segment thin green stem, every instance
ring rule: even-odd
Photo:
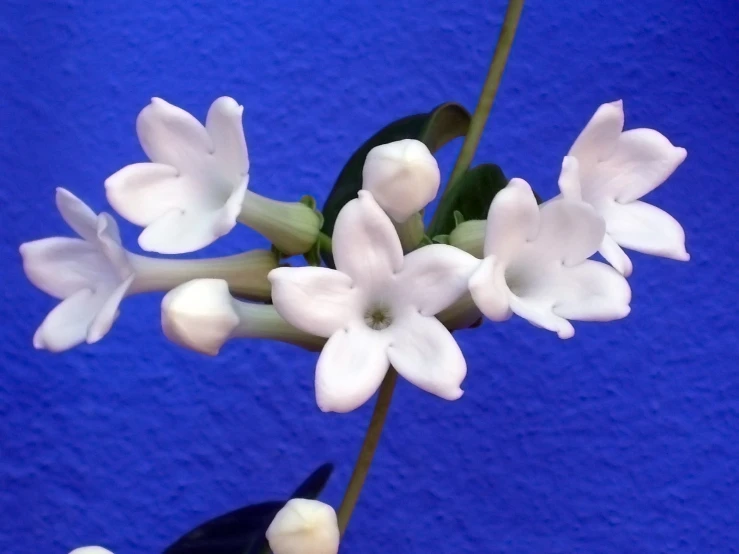
[[[324,252],[331,253],[332,251],[332,238],[323,232],[319,232],[317,238],[319,249]]]
[[[450,195],[459,181],[461,176],[468,170],[472,162],[501,81],[523,8],[524,0],[509,0],[509,2],[493,56],[478,103],[472,117],[469,129],[447,185],[446,189],[442,195],[440,202]],[[437,210],[431,222],[430,229],[434,229],[436,222]]]
[[[359,497],[379,442],[392,397],[397,377],[396,371],[391,367],[385,377],[380,387],[378,397],[358,458],[341,504],[337,512],[338,524],[341,535],[345,532],[355,506]]]

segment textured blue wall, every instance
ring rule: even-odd
[[[159,296],[128,298],[113,332],[100,343],[57,355],[32,350],[31,334],[55,302],[34,289],[23,277],[16,246],[23,241],[68,232],[53,208],[53,188],[64,184],[97,209],[106,209],[102,180],[123,165],[143,159],[133,130],[136,113],[156,94],[203,117],[211,100],[226,93],[244,104],[254,190],[288,200],[310,192],[321,201],[353,148],[387,121],[453,99],[473,107],[504,9],[503,1],[461,0],[455,2],[314,0],[176,2],[169,0],[88,1],[4,0],[0,9],[0,173],[2,273],[0,407],[0,551],[12,554],[66,552],[74,546],[99,542],[119,554],[157,552],[191,526],[232,508],[287,493],[312,468],[329,459],[339,464],[324,498],[338,503],[372,408],[342,416],[320,414],[311,394],[315,357],[292,347],[257,341],[233,343],[215,360],[169,345],[159,331]],[[669,0],[561,2],[530,1],[478,159],[500,163],[509,175],[527,178],[544,196],[554,194],[561,157],[599,103],[624,98],[629,126],[653,126],[690,152],[686,164],[650,198],[684,223],[693,260],[688,264],[635,255],[633,315],[620,323],[578,325],[576,338],[566,342],[517,320],[459,334],[470,368],[462,400],[448,404],[401,382],[377,458],[345,543],[345,552],[649,553],[654,552],[729,553],[739,547],[739,354],[736,338],[739,143],[738,4],[732,0],[696,3]],[[221,255],[263,244],[251,231],[240,229],[208,250]],[[135,246],[136,229],[124,226],[126,244]],[[447,171],[458,145],[441,155]]]

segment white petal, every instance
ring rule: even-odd
[[[371,192],[378,204],[397,222],[404,222],[413,214],[422,210],[437,194],[440,184],[440,172],[437,161],[423,142],[411,139],[406,139],[374,147],[368,154],[363,167],[363,189]]]
[[[356,323],[333,334],[327,342],[322,351],[317,364],[315,381],[317,404],[322,411],[344,413],[354,410],[366,402],[378,389],[389,367],[387,348],[390,337],[388,333],[371,330],[362,323]]]
[[[534,195],[529,184],[521,179],[513,178],[503,190],[496,194],[491,204],[488,215],[484,248],[485,256],[495,255],[502,263],[507,263],[525,243],[536,236],[539,224],[539,209]]]
[[[139,139],[142,147],[151,161],[176,167],[181,171],[194,168],[201,165],[203,157],[213,154],[213,144],[206,130],[198,120],[187,112],[159,98],[153,98],[150,104],[141,111],[137,119],[136,126]]]
[[[125,296],[134,280],[135,276],[131,275],[114,290],[103,303],[89,328],[86,339],[87,343],[92,344],[99,341],[108,333],[119,314],[118,307]]]
[[[60,352],[74,347],[84,342],[87,336],[88,330],[101,305],[104,300],[88,289],[84,289],[77,292],[59,304],[49,313],[36,332],[33,339],[34,347],[38,349],[46,349],[53,352]]]
[[[392,222],[373,198],[371,194],[365,191],[359,191],[359,197],[347,203],[340,212],[336,220],[333,237],[333,255],[337,269],[349,275],[358,286],[363,287],[381,286],[389,281],[392,275],[402,269],[403,259],[402,246]]]
[[[291,499],[277,514],[267,530],[266,534],[270,548],[274,554],[337,554],[339,546],[340,536],[336,514],[332,507],[317,500],[299,499]]]
[[[102,213],[98,216],[97,229],[97,242],[101,252],[111,264],[111,271],[116,272],[117,276],[123,279],[128,278],[132,271],[127,252],[121,245],[121,239],[118,226],[114,219],[108,213]]]
[[[504,321],[512,316],[509,301],[510,291],[505,281],[504,266],[498,262],[494,256],[487,256],[471,277],[468,285],[473,301],[480,311],[488,318],[494,321]]]
[[[283,267],[272,270],[268,275],[272,288],[272,301],[279,314],[292,325],[305,332],[322,337],[329,337],[338,330],[346,327],[350,320],[359,318],[361,309],[359,291],[352,288],[352,279],[342,272],[322,267]]]
[[[652,129],[633,129],[620,134],[615,150],[612,155],[598,166],[592,178],[594,182],[588,186],[602,189],[591,193],[595,195],[604,194],[624,204],[637,200],[664,182],[686,158],[687,152],[684,148],[675,147],[665,136]]]
[[[578,201],[582,201],[582,195],[579,171],[580,171],[578,159],[571,156],[566,156],[563,160],[561,171],[558,184],[563,197],[567,200]]]
[[[556,286],[556,302],[553,308],[555,314],[566,319],[588,321],[610,321],[620,319],[629,314],[630,310],[631,290],[625,278],[613,268],[603,263],[588,260],[577,266],[561,268],[559,284],[551,283],[552,288]]]
[[[164,298],[161,305],[162,325],[165,336],[177,344],[205,354],[216,355],[238,325],[240,319],[234,307],[234,301],[229,291],[228,284],[225,280],[211,279],[197,279],[179,286],[169,292]]]
[[[570,323],[565,319],[553,313],[550,299],[528,298],[521,298],[514,295],[510,299],[511,310],[517,315],[527,320],[534,325],[551,331],[557,333],[560,338],[564,339],[574,337],[574,329]]]
[[[154,163],[137,163],[125,167],[109,177],[105,180],[106,195],[109,202],[122,217],[139,226],[146,226],[174,207],[186,208],[197,207],[199,195],[193,195],[191,189],[174,166]]]
[[[206,121],[206,128],[211,138],[214,149],[214,155],[219,162],[220,169],[230,181],[237,182],[245,178],[249,170],[249,161],[242,120],[243,108],[231,97],[222,97],[214,101],[209,110]]]
[[[69,554],[114,554],[108,550],[101,547],[95,546],[89,546],[87,547],[82,547],[74,550]]]
[[[629,257],[607,232],[600,247],[599,252],[615,269],[625,277],[629,277],[633,270],[633,266]]]
[[[432,316],[451,305],[467,291],[467,284],[471,275],[480,264],[480,260],[457,248],[448,245],[437,244],[425,246],[405,256],[403,270],[397,275],[396,288],[396,295],[399,302],[408,303],[426,316]]]
[[[144,250],[167,254],[178,254],[196,251],[207,246],[230,231],[235,226],[240,204],[239,198],[243,199],[246,188],[246,182],[234,192],[228,202],[216,210],[197,210],[183,211],[174,207],[150,224],[139,236],[139,244]]]
[[[613,152],[624,125],[623,101],[617,101],[601,105],[570,148],[568,155],[577,158],[585,176],[589,176],[592,169],[601,161],[608,158]]]
[[[79,236],[88,241],[93,241],[96,235],[96,225],[97,215],[83,202],[73,194],[64,188],[56,188],[56,204],[59,211],[63,218],[67,223]]]
[[[389,328],[392,335],[392,340],[387,350],[388,360],[401,376],[420,388],[447,400],[455,400],[461,397],[463,393],[460,386],[466,375],[467,369],[464,357],[457,343],[449,331],[434,317],[427,317],[415,312],[410,311],[405,314]]]
[[[685,248],[685,234],[683,228],[674,218],[664,211],[649,204],[639,201],[623,205],[616,202],[608,203],[604,208],[602,213],[607,222],[608,233],[613,240],[623,247],[645,253],[669,258],[686,262],[690,257]]]
[[[576,202],[560,199],[546,204],[541,207],[539,232],[535,240],[530,246],[530,251],[527,256],[531,265],[539,265],[547,260],[557,259],[568,265],[577,264],[594,254],[601,244],[605,233],[605,222],[596,212],[593,207],[583,202]]]
[[[24,270],[29,280],[39,289],[56,298],[66,298],[82,289],[90,287],[101,279],[106,279],[109,271],[107,261],[97,247],[82,240],[63,237],[52,237],[22,244],[19,249],[23,259]]]

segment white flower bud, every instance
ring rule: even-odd
[[[179,286],[169,292],[162,301],[162,325],[165,335],[175,343],[205,354],[216,355],[222,346],[231,336],[240,323],[240,318],[234,307],[232,298],[226,281],[215,279],[196,279]]]
[[[274,554],[337,554],[339,546],[340,536],[335,512],[332,507],[319,501],[303,499],[291,499],[278,513],[267,530],[266,534],[270,547]]]
[[[114,554],[108,550],[98,546],[89,546],[87,547],[82,547],[74,550],[69,554]]]
[[[406,221],[409,217],[423,209],[437,194],[440,184],[440,171],[436,160],[424,143],[414,139],[406,139],[374,147],[368,154],[363,169],[363,189],[371,192],[377,202],[390,217],[399,223]]]

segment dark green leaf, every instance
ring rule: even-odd
[[[461,178],[451,194],[444,199],[437,208],[434,228],[428,233],[433,236],[451,233],[458,224],[460,219],[465,221],[486,219],[490,205],[495,195],[507,185],[508,181],[499,166],[492,164],[483,164],[467,171]]]
[[[323,208],[324,223],[322,231],[332,237],[336,217],[343,206],[356,197],[362,186],[362,170],[367,155],[371,149],[379,145],[410,138],[423,141],[433,153],[455,138],[466,135],[470,121],[470,114],[461,106],[454,103],[445,103],[428,113],[409,116],[394,122],[383,128],[364,143],[351,157],[342,170]],[[333,267],[333,260],[329,253],[323,253],[323,257],[329,267]]]
[[[190,531],[165,550],[163,554],[259,554],[265,543],[265,533],[277,513],[285,504],[287,500],[266,502],[244,507],[212,519]],[[331,475],[333,468],[332,464],[325,464],[312,473],[296,490],[290,498],[317,498]]]

